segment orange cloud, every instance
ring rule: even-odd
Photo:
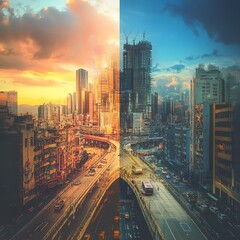
[[[63,66],[67,64],[77,68],[82,67],[89,69],[96,69],[106,54],[109,50],[109,43],[113,42],[119,39],[119,24],[112,16],[100,11],[92,3],[82,0],[69,0],[66,5],[66,9],[61,11],[53,7],[45,8],[36,13],[30,12],[29,11],[20,16],[16,14],[17,10],[12,6],[9,7],[8,23],[0,24],[0,88],[2,80],[11,79],[8,84],[16,84],[17,91],[17,85],[40,86],[44,87],[62,84],[66,81],[75,85],[75,72],[70,72]],[[49,76],[49,73],[59,73],[55,76]],[[8,7],[7,2],[2,7]],[[118,51],[118,45],[114,48]],[[8,87],[6,82],[4,88]],[[2,11],[0,7],[0,17]],[[59,94],[63,95],[63,91]]]
[[[172,77],[171,82],[167,84],[166,83],[166,87],[175,86],[173,85],[177,85],[180,83],[177,82],[175,77]]]

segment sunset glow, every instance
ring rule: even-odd
[[[6,91],[13,89],[19,93],[18,98],[19,104],[40,104],[46,101],[52,101],[61,103],[68,93],[73,91],[75,87],[75,70],[81,67],[88,69],[90,73],[90,81],[93,81],[96,72],[104,59],[104,54],[109,50],[109,45],[119,47],[118,41],[119,37],[119,6],[118,1],[107,1],[103,4],[98,1],[69,0],[65,2],[65,9],[63,10],[51,5],[46,6],[46,3],[41,6],[30,6],[24,9],[22,5],[16,1],[1,1],[1,7],[4,17],[0,19],[0,89]],[[109,4],[114,5],[114,10],[111,14],[107,11]],[[11,10],[11,14],[7,13]],[[6,25],[6,18],[8,22]]]

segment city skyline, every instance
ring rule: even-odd
[[[79,1],[75,0],[63,1],[42,1],[38,3],[34,3],[27,1],[23,4],[17,1],[1,1],[0,46],[0,69],[1,75],[0,82],[1,90],[6,91],[15,89],[18,93],[18,100],[19,104],[39,105],[50,101],[65,104],[65,95],[69,92],[73,92],[75,88],[75,71],[80,68],[86,68],[89,72],[89,81],[94,83],[101,68],[106,67],[106,55],[114,49],[118,49],[118,41],[119,37],[118,28],[118,1],[114,1],[115,5],[108,1],[101,5],[98,1]],[[110,14],[109,8],[112,10]]]
[[[239,67],[240,57],[239,59],[240,45],[239,36],[236,29],[240,28],[237,14],[234,14],[235,10],[239,8],[239,1],[233,1],[229,2],[221,1],[195,1],[187,0],[175,1],[167,0],[159,1],[151,0],[153,1],[136,0],[130,1],[120,0],[121,37],[121,49],[123,49],[122,45],[126,42],[126,37],[128,37],[128,42],[137,42],[142,40],[145,32],[145,38],[152,43],[153,53],[152,72],[153,82],[153,87],[158,90],[159,85],[172,86],[181,85],[184,87],[189,87],[190,80],[193,78],[196,67],[200,64],[212,64],[217,66],[222,70],[226,70],[236,76],[239,72]]]

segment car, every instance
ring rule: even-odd
[[[129,218],[129,213],[125,213],[124,217],[127,221]]]
[[[217,218],[221,221],[226,221],[227,219],[227,215],[222,213],[218,213]]]
[[[173,183],[179,183],[179,180],[175,178],[173,179]]]
[[[208,208],[209,207],[205,204],[201,204],[196,207],[198,208],[200,212],[205,213],[203,212],[207,212]]]
[[[80,185],[81,183],[79,180],[77,181],[76,181],[71,185]]]
[[[91,235],[89,234],[85,234],[83,240],[90,240]]]
[[[218,214],[219,211],[217,207],[211,206],[210,205],[209,209],[212,213],[217,214]]]
[[[166,170],[162,170],[162,172],[163,174],[167,174],[167,171]]]
[[[167,174],[169,175],[166,175],[167,180],[168,179],[171,179],[171,175]]]
[[[114,222],[119,222],[120,218],[119,216],[115,216],[114,218]]]
[[[100,231],[99,236],[98,234],[98,239],[101,240],[105,239],[105,232],[104,231]]]
[[[56,204],[54,206],[55,211],[59,211],[63,208],[65,204],[64,200],[60,199],[61,200],[58,200]]]

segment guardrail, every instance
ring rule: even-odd
[[[101,186],[100,193],[100,194],[96,200],[92,205],[92,206],[89,210],[87,215],[85,216],[84,221],[82,221],[80,226],[79,227],[80,231],[76,231],[76,232],[71,238],[71,240],[76,240],[74,239],[81,240],[89,224],[93,217],[107,190],[112,184],[115,180],[119,178],[119,170],[117,170],[108,178],[107,185],[105,185]]]
[[[82,195],[77,198],[65,209],[64,213],[57,221],[48,232],[44,237],[43,240],[52,239],[54,239],[59,233],[64,226],[68,221],[69,218],[73,217],[76,211],[77,211],[77,207],[82,203],[88,193],[93,187],[95,185],[99,178],[99,175],[96,175],[93,179],[91,183],[89,185],[84,191]],[[110,164],[116,159],[116,155],[112,160]],[[106,170],[108,166],[106,166],[102,172],[106,171]]]
[[[186,201],[175,189],[162,178],[161,177],[157,177],[163,182],[165,186],[174,197],[180,204],[190,216],[207,237],[209,240],[213,240],[215,239],[214,232],[211,228],[209,224],[203,219],[198,215],[191,210]],[[144,159],[140,157],[141,160],[146,164],[154,171],[153,166],[148,162]],[[130,158],[134,161],[135,161],[132,155],[132,154],[127,151],[126,152]]]
[[[152,236],[154,240],[165,240],[165,237],[162,231],[154,217],[149,210],[144,199],[141,194],[137,185],[130,180],[129,179],[130,176],[124,168],[121,172],[121,178],[125,181],[126,181],[133,191],[136,197],[143,214],[149,229]]]

